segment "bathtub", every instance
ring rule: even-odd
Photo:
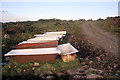
[[[60,52],[59,48],[55,47],[53,48],[44,48],[30,49],[22,49],[12,50],[6,54],[4,55],[7,56],[12,56],[16,62],[20,63],[24,64],[22,63],[31,62],[38,61],[42,63],[53,63],[56,59],[56,55],[59,54],[60,54]]]
[[[47,32],[44,34],[57,34],[62,35],[66,35],[66,31],[57,31],[55,32]]]
[[[57,47],[58,43],[58,41],[47,41],[49,42],[36,43],[31,43],[27,42],[29,43],[25,42],[27,43],[22,43],[14,46],[14,49],[27,49],[40,48],[46,48]]]
[[[51,37],[49,36],[54,37],[54,36],[60,38],[61,38],[65,35],[53,34],[36,34],[33,36],[40,37]]]
[[[61,57],[64,62],[74,61],[75,59],[75,53],[79,51],[73,47],[70,43],[66,43],[66,44],[59,45],[58,48],[60,49],[61,53],[60,52]]]
[[[55,40],[59,40],[59,38],[57,37],[37,37],[29,39],[26,41],[36,42],[40,42],[38,43],[42,42],[46,42]]]

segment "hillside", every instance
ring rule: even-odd
[[[85,78],[90,76],[94,74],[97,78],[101,77],[102,78],[118,78],[120,74],[119,69],[119,68],[116,58],[115,60],[113,56],[108,57],[105,53],[106,53],[104,49],[98,48],[97,48],[91,43],[86,39],[86,34],[85,36],[82,32],[82,25],[87,22],[89,22],[90,21],[80,20],[74,20],[76,21],[70,20],[50,19],[41,19],[37,21],[16,22],[2,23],[2,46],[3,62],[7,60],[6,59],[4,56],[4,54],[13,49],[13,46],[18,44],[18,43],[33,37],[34,34],[40,34],[44,33],[48,31],[60,31],[64,30],[67,31],[67,34],[63,41],[60,44],[69,42],[79,50],[79,53],[76,54],[77,56],[75,61],[68,63],[64,63],[60,60],[58,58],[54,64],[45,63],[47,64],[42,64],[38,62],[32,63],[27,63],[22,65],[17,63],[11,58],[8,64],[6,65],[2,68],[3,76],[6,79],[17,79],[17,77],[20,77],[22,79],[26,78],[27,79],[35,79],[39,78],[41,79],[45,79],[51,75],[55,79],[70,79],[70,77],[71,75],[74,80],[74,76],[78,75],[81,78]],[[116,34],[117,33],[118,35],[119,31],[114,31],[114,27],[117,30],[119,28],[117,20],[114,24],[110,22],[110,24],[109,21],[110,20],[99,20],[95,21],[89,20],[101,26],[105,25],[103,26],[105,27],[100,29],[106,30],[103,28],[107,28],[107,29],[112,31]],[[35,63],[39,63],[39,66],[34,66]],[[113,28],[109,28],[110,25],[114,26]],[[45,65],[46,66],[45,68],[41,65]],[[109,23],[109,24],[106,25],[105,23]],[[91,67],[93,69],[90,71]]]

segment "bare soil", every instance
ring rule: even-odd
[[[83,34],[87,37],[85,38],[89,40],[88,41],[94,45],[95,47],[104,49],[105,50],[107,55],[109,55],[114,56],[118,58],[118,36],[112,34],[108,32],[106,32],[103,30],[97,27],[95,23],[90,21],[85,23],[81,26],[82,28],[82,30]]]

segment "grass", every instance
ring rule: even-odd
[[[66,71],[66,70],[75,68],[80,66],[79,60],[78,62],[77,60],[66,63],[64,62],[60,59],[55,59],[57,60],[53,63],[47,63],[33,62],[22,64],[20,64],[16,62],[11,58],[11,59],[8,64],[7,64],[2,68],[2,72],[4,76],[11,76],[22,75],[31,74],[36,75],[45,74],[49,74],[50,72],[54,72],[56,73],[62,71]],[[63,22],[59,22],[59,24],[55,22],[50,22],[40,23],[39,21],[35,23],[30,26],[36,27],[34,28],[38,30],[36,31],[31,32],[33,33],[26,33],[14,34],[10,36],[10,39],[12,40],[8,40],[7,44],[11,44],[11,42],[13,42],[13,46],[24,40],[26,40],[30,38],[34,37],[33,34],[40,34],[44,33],[48,31],[60,31],[62,30],[67,31],[67,35],[64,37],[62,42],[59,43],[62,44],[67,43],[67,41],[69,37],[69,36],[73,35],[77,35],[79,37],[83,38],[83,34],[81,34],[81,30],[80,25],[85,22],[84,21],[70,22],[69,21]],[[34,67],[34,63],[39,63],[39,66]],[[9,50],[10,52],[10,49],[12,49],[12,46]],[[4,51],[4,52],[8,52],[9,51]],[[3,42],[6,43],[6,42],[7,41]],[[6,49],[7,48],[3,49],[6,50]],[[10,47],[9,45],[8,48]]]
[[[83,21],[79,21],[75,22],[59,22],[62,24],[56,25],[55,26],[56,22],[52,22],[42,23],[36,22],[38,23],[31,25],[37,28],[38,29],[42,29],[41,33],[44,33],[48,31],[63,31],[61,30],[66,31],[67,31],[67,34],[74,35],[76,34],[80,36],[81,37],[82,37],[84,36],[80,33],[81,31],[80,25],[85,22]],[[41,32],[36,32],[39,33]]]
[[[120,32],[120,27],[117,25],[115,25],[107,21],[96,21],[97,26],[105,31],[109,32],[113,34],[118,35]]]
[[[2,74],[5,76],[10,76],[23,75],[30,74],[35,75],[46,74],[50,74],[48,73],[52,72],[56,73],[62,71],[66,71],[66,70],[75,68],[80,66],[79,60],[78,62],[76,58],[74,61],[73,61],[66,63],[64,62],[60,59],[55,59],[57,60],[53,63],[41,63],[37,61],[36,62],[32,62],[21,64],[17,63],[12,57],[8,64],[4,66],[2,70]],[[38,63],[40,65],[38,66],[34,66],[34,63]]]

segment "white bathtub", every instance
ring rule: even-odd
[[[26,41],[24,41],[18,44],[31,43],[42,43],[54,41],[58,41],[59,40],[58,36],[51,36],[49,37],[37,37],[29,39]]]
[[[19,44],[32,43],[47,43],[45,42],[57,41],[55,40],[29,40],[21,42]]]
[[[43,42],[50,41],[59,40],[59,38],[57,37],[35,37],[37,38],[32,38],[27,40],[27,41],[36,42]]]
[[[53,34],[37,34],[33,36],[40,37],[51,37],[49,36],[53,37],[56,37],[61,38],[65,35]]]
[[[55,32],[47,32],[44,34],[55,34],[62,35],[66,35],[66,31],[57,31]]]
[[[55,47],[53,48],[44,48],[30,49],[24,49],[12,50],[6,54],[4,55],[7,56],[11,56],[15,59],[13,60],[16,60],[16,62],[23,63],[30,62],[39,61],[45,63],[43,62],[48,62],[53,63],[56,59],[56,55],[59,54],[60,54],[60,52],[59,48]]]
[[[66,62],[74,61],[75,59],[75,55],[76,57],[75,53],[79,51],[73,47],[70,43],[65,43],[67,44],[63,44],[58,46],[61,52],[60,54],[63,61]]]
[[[67,44],[63,44],[58,46],[61,52],[60,54],[63,55],[72,54],[78,52],[78,50],[73,47],[70,43],[65,43]]]

